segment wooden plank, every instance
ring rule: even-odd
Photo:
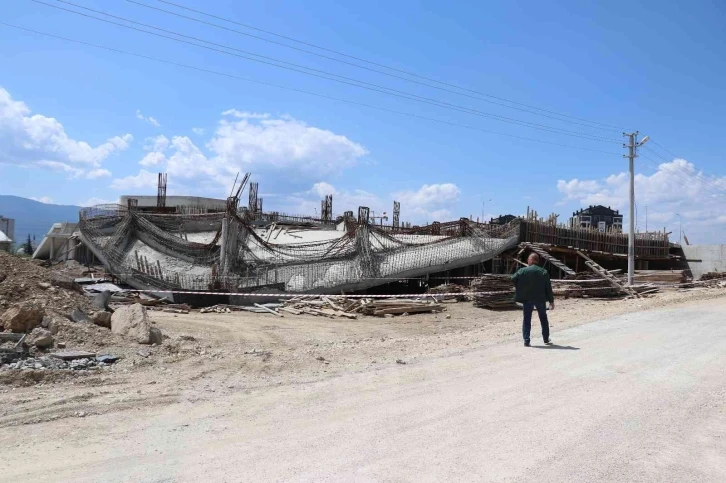
[[[276,311],[264,306],[257,303],[254,303],[254,306],[262,309],[272,314],[282,317],[284,317],[284,315]]]
[[[431,305],[423,305],[418,307],[414,306],[404,307],[388,308],[378,309],[373,312],[374,315],[397,314],[410,313],[433,312],[439,312],[443,310],[443,307],[439,306]]]
[[[344,310],[330,299],[329,297],[322,297],[323,301],[324,301],[330,305],[331,307],[337,311],[339,311],[343,312]]]
[[[277,310],[287,312],[295,315],[299,315],[303,313],[304,312],[288,307],[281,307]]]

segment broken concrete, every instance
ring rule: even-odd
[[[73,322],[82,323],[91,323],[92,321],[84,312],[78,309],[74,309],[69,315],[69,319],[73,321]]]
[[[44,349],[52,346],[54,342],[51,332],[45,329],[41,328],[35,328],[29,335],[26,341],[28,345],[32,345],[40,349]]]
[[[145,307],[140,304],[134,304],[132,305],[118,308],[111,318],[111,329],[113,333],[125,336],[135,340],[141,344],[162,344],[162,336],[161,331],[157,328],[152,326]]]
[[[91,318],[94,324],[103,327],[111,329],[111,322],[112,314],[108,312],[102,311],[100,312],[93,313]]]
[[[15,333],[19,333],[30,332],[41,323],[44,314],[42,310],[32,306],[24,305],[14,305],[4,312],[0,317],[0,326],[10,330]]]

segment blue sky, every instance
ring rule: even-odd
[[[22,27],[197,67],[444,121],[554,143],[539,143],[359,106],[84,46],[0,26],[0,115],[0,193],[74,204],[117,199],[121,193],[155,193],[155,172],[169,171],[169,192],[225,197],[237,171],[251,170],[265,199],[265,208],[303,213],[318,208],[321,195],[333,192],[335,213],[364,204],[390,213],[393,198],[402,201],[402,219],[421,222],[481,214],[484,199],[486,214],[523,213],[529,204],[543,215],[556,211],[563,219],[579,206],[601,202],[626,210],[627,196],[621,129],[637,129],[684,160],[648,144],[662,156],[643,150],[653,160],[638,158],[638,226],[644,230],[644,206],[648,204],[649,224],[678,231],[678,212],[688,237],[700,242],[722,241],[726,218],[720,210],[726,190],[722,107],[726,105],[724,39],[725,6],[717,2],[540,2],[379,2],[287,1],[251,2],[180,0],[174,2],[378,63],[519,103],[615,126],[615,131],[595,129],[412,83],[165,14],[125,1],[69,0],[77,4],[216,43],[478,111],[608,139],[602,142],[541,130],[370,91],[129,30],[25,0],[4,4],[3,21]],[[208,21],[345,60],[352,60],[208,17]],[[146,4],[195,16],[155,0],[138,0]],[[42,0],[64,8],[81,10],[54,0]],[[556,144],[588,148],[612,154],[563,147]]]

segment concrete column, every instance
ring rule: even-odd
[[[50,249],[50,260],[53,260],[54,258],[54,252],[55,238],[53,237],[49,237]],[[32,255],[32,254],[33,253],[29,254]]]

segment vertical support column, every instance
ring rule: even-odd
[[[226,273],[228,262],[227,245],[228,241],[229,223],[228,218],[229,217],[225,216],[222,221],[221,233],[220,240],[220,266],[223,275]]]

